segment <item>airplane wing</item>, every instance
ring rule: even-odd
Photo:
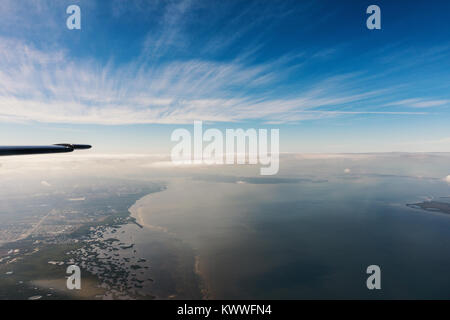
[[[74,150],[85,149],[90,149],[91,147],[90,145],[70,144],[54,144],[56,145],[42,146],[0,146],[0,156],[28,155],[37,154],[63,153],[73,152]]]

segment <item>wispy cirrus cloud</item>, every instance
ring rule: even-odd
[[[287,56],[264,63],[248,65],[241,59],[224,62],[201,60],[174,61],[157,65],[129,63],[117,67],[111,62],[104,64],[91,60],[75,61],[70,59],[64,50],[50,51],[41,51],[21,41],[3,38],[0,42],[0,118],[9,121],[34,121],[50,123],[71,123],[111,125],[153,123],[189,123],[195,120],[218,122],[257,120],[280,123],[350,114],[393,113],[370,110],[347,110],[342,106],[377,96],[379,91],[357,92],[351,84],[355,75],[336,76],[310,84],[307,88],[299,88],[297,93],[285,98],[277,97],[274,93],[284,78],[290,75],[292,57]],[[348,89],[342,93],[342,88]]]
[[[450,105],[450,100],[446,99],[437,100],[433,99],[414,98],[412,99],[407,99],[390,103],[387,105],[404,106],[415,108],[428,108],[442,106],[446,106]]]
[[[207,5],[206,3],[192,0],[174,1],[135,1],[131,4],[122,0],[114,0],[108,5],[96,6],[97,2],[82,2],[83,14],[95,8],[103,12],[109,10],[114,20],[129,15],[137,18],[147,15],[156,17],[153,27],[140,42],[139,52],[132,52],[133,59],[116,62],[114,54],[97,56],[75,55],[65,45],[53,40],[38,47],[31,41],[29,30],[39,20],[45,25],[44,31],[52,30],[58,35],[63,34],[65,2],[37,1],[29,0],[24,3],[7,0],[4,9],[0,9],[3,24],[26,26],[21,32],[27,36],[0,37],[0,121],[35,121],[45,123],[65,123],[110,125],[155,123],[170,124],[190,123],[194,120],[217,122],[231,122],[255,120],[267,123],[290,123],[304,120],[357,115],[422,115],[426,113],[400,109],[384,110],[377,106],[386,104],[384,96],[393,90],[369,87],[362,77],[368,76],[364,70],[330,71],[321,65],[339,53],[340,46],[289,51],[281,55],[275,54],[262,58],[257,54],[268,45],[264,35],[289,17],[307,17],[315,7],[315,1],[293,6],[289,3],[263,7],[257,0],[242,10],[229,10],[229,6],[241,7],[241,3]],[[390,106],[431,107],[447,104],[448,100],[407,99],[389,104]],[[200,47],[188,32],[193,25],[208,36]],[[211,16],[211,24],[203,25],[197,20],[199,11]],[[214,30],[216,20],[224,22]],[[316,75],[316,67],[322,69]],[[188,54],[189,49],[197,54]],[[221,56],[225,52],[233,54]]]

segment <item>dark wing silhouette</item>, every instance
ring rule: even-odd
[[[74,150],[85,149],[90,149],[91,147],[90,145],[70,144],[54,144],[56,145],[42,146],[0,146],[0,156],[28,155],[37,154],[63,153],[73,152]]]

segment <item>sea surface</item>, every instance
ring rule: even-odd
[[[153,289],[168,288],[168,283],[172,283],[171,290],[176,291],[176,281],[183,297],[190,294],[197,299],[196,285],[204,298],[232,299],[337,299],[358,298],[367,299],[450,298],[450,214],[426,211],[406,205],[433,199],[444,202],[449,201],[450,185],[445,179],[448,168],[449,155],[427,158],[390,155],[380,159],[367,158],[347,159],[297,159],[287,164],[281,176],[265,177],[228,172],[225,176],[217,169],[168,180],[166,190],[141,198],[129,211],[143,227],[141,236],[135,236],[136,245],[140,250],[154,253],[161,249],[159,260],[164,262],[165,268],[159,268]],[[366,269],[371,265],[378,265],[381,270],[381,290],[368,290]],[[155,251],[155,235],[169,246]],[[176,279],[168,274],[185,273]],[[190,265],[195,274],[187,272]]]

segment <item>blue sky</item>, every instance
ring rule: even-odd
[[[321,152],[450,151],[450,18],[450,1],[196,1],[150,1],[138,0],[86,1],[2,0],[0,11],[0,144],[41,144],[61,142],[92,143],[96,152],[115,152],[170,153],[170,134],[175,128],[191,126],[194,120],[202,120],[217,128],[280,128],[282,152]],[[366,9],[371,3],[381,7],[382,29],[370,31],[365,27]],[[82,30],[68,30],[66,8],[72,4],[81,6]]]

